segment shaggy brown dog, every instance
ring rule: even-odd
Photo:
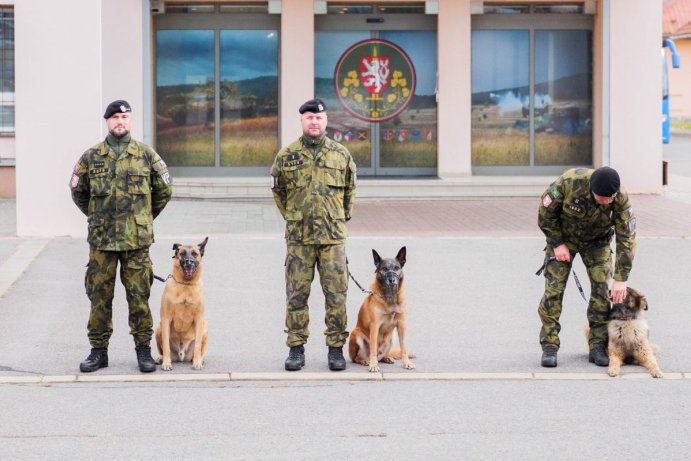
[[[402,360],[404,368],[409,369],[415,368],[409,357],[415,357],[407,351],[406,340],[406,309],[404,278],[402,269],[406,261],[406,248],[402,247],[395,258],[382,259],[376,251],[372,249],[376,271],[375,279],[371,286],[371,294],[365,298],[359,311],[357,324],[349,339],[349,356],[353,362],[370,367],[369,372],[376,372],[380,370],[378,362],[393,363],[397,357]],[[392,350],[393,334],[395,328],[399,337],[400,350]]]
[[[608,329],[609,340],[608,344],[609,356],[609,363],[608,374],[613,377],[619,375],[621,363],[632,363],[644,366],[654,378],[662,378],[663,374],[658,366],[654,353],[657,348],[649,342],[649,330],[647,322],[643,317],[644,310],[648,310],[648,304],[644,295],[632,288],[627,288],[627,294],[623,303],[613,305],[609,316]]]
[[[173,244],[174,261],[171,275],[166,282],[161,301],[160,324],[155,333],[158,351],[161,356],[158,360],[163,370],[172,370],[172,360],[179,361],[192,361],[193,369],[201,369],[206,348],[208,335],[208,323],[203,317],[205,306],[202,279],[202,263],[207,237],[203,242],[197,245],[191,245]]]

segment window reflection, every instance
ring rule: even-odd
[[[377,124],[380,131],[380,166],[402,168],[415,167],[420,168],[424,167],[433,168],[437,166],[437,112],[435,91],[437,62],[435,53],[430,51],[436,49],[436,32],[430,31],[388,31],[381,34],[382,38],[394,42],[406,52],[415,67],[416,78],[415,93],[409,105],[395,118]]]
[[[220,83],[221,135],[221,166],[270,166],[278,147],[278,35],[276,30],[223,30],[220,35],[220,45],[221,79]]]
[[[530,159],[529,130],[529,30],[477,30],[472,32],[472,162],[474,166],[529,165]]]
[[[590,165],[592,161],[592,53],[591,32],[585,30],[551,31],[537,30],[535,34],[535,165]]]
[[[214,129],[214,32],[209,30],[159,30],[156,34],[156,147],[169,166],[213,166],[215,162]]]
[[[355,43],[370,37],[369,32],[317,32],[315,42],[315,96],[323,99],[327,107],[328,118],[327,135],[331,138],[345,145],[353,157],[359,168],[370,168],[372,164],[371,147],[371,132],[370,123],[354,117],[343,108],[337,96],[333,81],[335,71],[340,56]]]

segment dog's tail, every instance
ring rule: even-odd
[[[397,360],[401,360],[402,356],[400,348],[392,348],[387,355],[387,356]],[[410,351],[408,351],[408,357],[411,358],[416,358],[416,356],[414,352]]]

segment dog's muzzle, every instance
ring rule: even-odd
[[[394,271],[388,271],[382,275],[382,280],[383,284],[386,290],[390,293],[396,293],[398,289],[400,282],[400,274]]]
[[[191,257],[185,257],[180,260],[180,265],[182,269],[185,278],[189,279],[193,277],[196,272],[198,265],[197,260]]]

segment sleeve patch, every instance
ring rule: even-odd
[[[160,175],[161,180],[163,181],[165,185],[170,185],[172,181],[170,177],[170,175],[168,171],[166,171]]]
[[[80,177],[78,174],[74,173],[73,172],[70,182],[70,187],[73,189],[77,188],[79,185],[80,181]]]
[[[548,207],[553,203],[553,200],[550,194],[545,194],[542,199],[542,203],[543,207],[547,208]]]

